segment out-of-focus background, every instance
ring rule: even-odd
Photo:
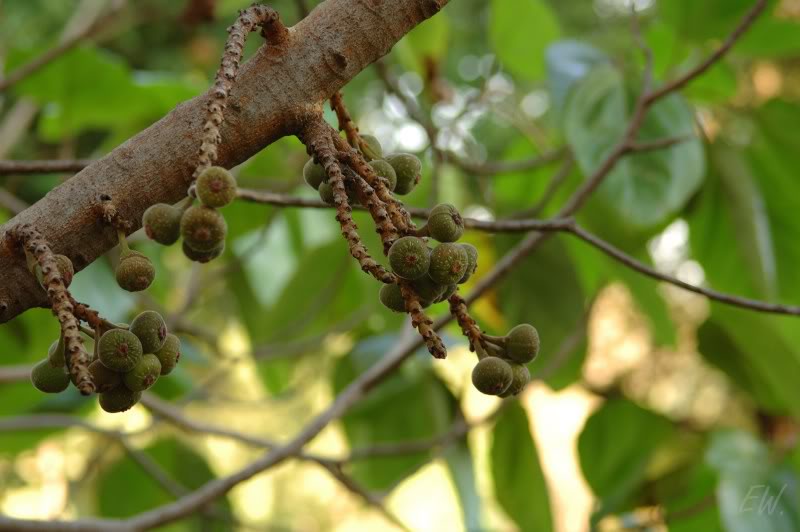
[[[469,382],[475,357],[454,325],[444,331],[450,357],[440,362],[421,351],[305,449],[320,456],[348,457],[341,469],[384,506],[372,506],[314,460],[290,460],[238,486],[200,515],[165,527],[170,530],[396,530],[389,513],[414,531],[513,530],[800,531],[798,425],[800,410],[800,319],[732,308],[642,276],[569,235],[558,235],[540,248],[472,308],[483,329],[501,335],[516,323],[533,322],[542,337],[542,354],[530,366],[534,381],[516,401],[480,395]],[[44,357],[59,328],[48,310],[34,309],[0,327],[0,515],[22,518],[125,517],[156,507],[256,459],[271,441],[286,441],[332,401],[336,394],[410,332],[407,321],[379,305],[377,283],[353,263],[330,210],[288,209],[238,202],[224,210],[230,231],[224,257],[207,265],[192,265],[178,247],[159,247],[137,232],[131,244],[155,260],[157,280],[143,296],[125,293],[114,282],[115,250],[75,276],[71,292],[116,323],[148,308],[161,311],[184,344],[181,364],[128,413],[109,415],[74,389],[49,397],[33,389],[23,370]],[[472,218],[546,217],[554,214],[623,133],[641,83],[643,61],[631,23],[636,10],[643,40],[652,51],[656,86],[697,64],[732,31],[754,0],[452,0],[447,8],[403,39],[379,67],[369,67],[343,90],[360,131],[376,135],[387,152],[412,151],[424,162],[423,181],[406,201],[421,208],[446,200]],[[654,106],[644,125],[644,139],[687,137],[673,146],[636,155],[620,162],[578,217],[581,224],[635,258],[688,283],[767,301],[800,304],[800,102],[800,1],[775,1],[727,56],[681,92]],[[210,85],[229,25],[246,0],[7,0],[0,2],[0,64],[6,74],[76,34],[81,43],[0,95],[0,159],[89,159],[101,156]],[[314,198],[300,174],[307,157],[299,141],[286,137],[235,169],[240,186]],[[40,198],[70,174],[10,175],[0,176],[0,223]],[[467,292],[521,236],[468,232],[465,239],[480,249],[479,271],[462,291]],[[495,174],[491,166],[556,151],[560,154],[543,166]],[[299,1],[274,0],[287,25],[300,20]],[[365,215],[355,214],[369,249],[381,249]],[[358,456],[380,444],[401,443],[384,457]]]

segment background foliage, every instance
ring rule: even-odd
[[[496,289],[474,306],[484,329],[500,335],[518,321],[538,327],[545,347],[530,372],[544,379],[469,433],[417,452],[357,460],[344,469],[369,491],[389,492],[388,505],[413,529],[583,530],[760,531],[798,531],[800,328],[797,320],[722,306],[642,277],[569,236],[558,236],[521,263]],[[552,215],[623,134],[640,86],[642,59],[631,34],[630,0],[454,0],[444,11],[402,39],[385,62],[406,95],[415,98],[432,123],[441,152],[469,162],[519,160],[567,146],[572,155],[534,169],[489,176],[442,161],[422,128],[370,67],[344,89],[345,98],[362,131],[376,134],[387,151],[413,151],[425,160],[424,181],[407,199],[415,207],[449,200],[467,215],[484,219],[507,218],[537,206],[535,217]],[[238,202],[225,210],[230,243],[221,261],[193,268],[176,248],[159,248],[140,236],[132,241],[157,262],[157,281],[144,296],[118,290],[112,274],[114,251],[76,276],[72,293],[114,321],[124,321],[141,308],[161,309],[184,341],[184,359],[171,378],[160,380],[151,393],[184,409],[185,414],[275,439],[289,438],[347,384],[387,353],[408,325],[378,303],[376,284],[350,259],[330,210],[293,210]],[[690,86],[653,107],[639,140],[688,137],[677,145],[624,158],[577,217],[582,225],[632,255],[682,280],[749,297],[784,303],[800,303],[800,182],[795,175],[798,160],[800,3],[771,1],[767,12],[724,59]],[[167,501],[250,460],[258,451],[227,439],[180,431],[142,406],[125,415],[106,416],[73,389],[55,397],[42,396],[27,382],[0,382],[0,512],[15,516],[128,516]],[[218,61],[227,25],[248,1],[219,0],[213,23],[189,24],[181,17],[187,2],[138,1],[81,45],[0,96],[0,159],[97,158],[169,112],[177,103],[206,91]],[[442,363],[420,352],[320,437],[313,449],[335,454],[388,442],[419,441],[446,433],[459,420],[481,421],[498,403],[476,393],[468,382],[473,356],[454,329],[446,338],[452,355]],[[272,529],[392,528],[374,511],[347,497],[313,465],[293,463],[243,485],[213,509],[212,525],[195,519],[170,528],[231,527],[230,519]],[[657,85],[698,62],[732,30],[751,0],[636,0],[644,40],[654,53]],[[103,1],[30,1],[0,5],[0,56],[8,73],[56,43],[65,24],[98,9]],[[301,182],[305,150],[296,139],[286,137],[235,169],[241,186],[314,197]],[[42,358],[59,328],[47,310],[31,310],[0,329],[2,365],[30,364]],[[108,430],[138,431],[124,446],[108,444],[110,436],[75,427],[28,430],[14,420],[47,413],[65,414]],[[34,203],[68,175],[9,175],[0,178],[3,189],[25,203]],[[480,249],[479,279],[520,237],[469,233],[466,239]],[[272,1],[289,25],[299,19],[295,1]],[[167,477],[169,489],[141,464],[142,457]],[[381,249],[376,235],[362,231],[369,249]],[[3,205],[0,222],[12,218],[14,206]],[[20,123],[20,105],[34,110]]]

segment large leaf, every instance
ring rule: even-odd
[[[341,419],[351,448],[363,447],[381,443],[410,441],[433,437],[446,431],[453,421],[452,395],[433,373],[429,353],[420,351],[367,397],[361,401]],[[372,458],[355,462],[352,466],[352,476],[369,489],[381,490],[389,488],[431,458],[431,450],[398,456]],[[363,341],[348,355],[337,362],[333,376],[334,391],[338,394],[353,380],[383,357],[397,340],[396,336],[382,336]]]
[[[606,178],[589,205],[607,225],[609,216],[632,230],[651,228],[666,221],[685,204],[701,183],[704,173],[704,158],[701,144],[694,136],[694,122],[692,113],[680,96],[672,95],[660,101],[649,111],[638,136],[638,141],[650,141],[667,138],[686,137],[690,139],[668,148],[633,154],[621,159]],[[582,171],[588,176],[598,168],[623,136],[629,120],[629,101],[621,74],[611,66],[599,66],[579,83],[569,98],[564,121],[566,135]]]
[[[588,74],[595,66],[610,62],[609,57],[602,51],[586,43],[575,40],[563,40],[551,44],[547,49],[545,54],[547,70],[548,82],[556,109],[562,111],[569,92],[575,84]]]
[[[578,377],[585,353],[585,343],[574,338],[582,338],[585,327],[585,311],[584,294],[573,262],[560,241],[552,239],[542,245],[531,257],[524,259],[520,265],[512,271],[500,287],[500,306],[505,316],[512,324],[531,323],[538,329],[542,344],[540,355],[529,367],[534,376],[544,370],[552,375],[546,381],[553,387],[560,388],[568,385]],[[504,248],[514,240],[508,239],[499,240]]]
[[[647,467],[654,453],[671,436],[672,426],[668,420],[625,399],[610,399],[589,417],[579,437],[578,446],[581,469],[586,480],[601,503],[595,518],[622,509],[628,497],[634,493],[644,480]]]
[[[500,60],[510,71],[525,78],[534,79],[541,77],[545,70],[545,61],[544,52],[548,45],[559,37],[560,31],[558,20],[544,0],[492,0],[491,7],[489,33],[494,50]]]
[[[742,431],[727,431],[715,434],[706,455],[707,462],[718,471],[717,499],[724,528],[728,532],[792,532],[800,529],[800,517],[798,513],[797,478],[787,470],[773,466],[766,445],[750,434]]]
[[[552,529],[552,517],[548,492],[535,443],[530,432],[527,414],[517,401],[507,407],[495,424],[491,448],[491,468],[495,497],[509,517],[524,531],[546,532]]]
[[[738,384],[751,393],[764,409],[778,413],[800,414],[800,388],[796,385],[800,380],[800,351],[793,339],[785,336],[782,324],[794,318],[768,316],[715,304],[711,320],[702,326],[698,333],[699,349],[707,359],[725,371]]]

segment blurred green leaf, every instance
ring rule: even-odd
[[[680,96],[672,95],[654,105],[643,122],[637,141],[652,141],[678,137],[690,139],[668,148],[632,154],[620,159],[589,202],[587,208],[597,211],[597,218],[605,220],[606,226],[612,220],[630,230],[650,228],[664,222],[684,205],[702,182],[704,171],[704,157],[700,143],[694,136],[694,120],[691,112]],[[581,169],[587,177],[594,172],[623,137],[628,124],[629,106],[622,75],[611,66],[600,66],[580,82],[570,96],[564,121],[566,134]]]
[[[609,63],[610,59],[604,52],[586,43],[575,40],[562,40],[548,46],[545,54],[546,60],[548,82],[556,109],[560,112],[566,103],[568,94],[575,84],[591,72],[593,68],[601,64]]]
[[[706,455],[707,462],[718,471],[717,497],[722,521],[726,532],[790,532],[800,529],[800,517],[798,513],[797,478],[786,471],[772,466],[767,446],[749,433],[732,430],[716,433],[713,437]]]
[[[481,529],[482,500],[477,490],[477,482],[475,469],[473,463],[471,450],[466,438],[462,438],[447,446],[442,453],[460,502],[461,511],[467,531]]]
[[[127,517],[167,503],[177,498],[168,491],[128,455],[124,455],[102,472],[97,480],[97,503],[100,514],[107,517]],[[180,490],[195,490],[215,477],[203,458],[189,447],[174,439],[163,439],[152,445],[142,451],[149,461],[155,462]],[[230,530],[231,523],[207,516],[193,514],[188,521],[179,522],[162,529],[172,531],[197,529],[202,523],[211,526],[210,530]],[[231,512],[226,496],[210,507],[223,516]]]
[[[518,402],[514,401],[506,407],[494,426],[491,450],[491,471],[496,499],[509,517],[516,523],[520,530],[545,532],[551,530],[553,526],[548,490],[540,463],[536,445],[530,433],[529,422],[526,412]]]
[[[406,68],[424,74],[427,61],[441,62],[447,52],[448,47],[450,26],[446,11],[427,20],[408,33],[396,46],[399,59]]]
[[[530,366],[531,374],[536,375],[542,371],[553,372],[547,379],[548,384],[558,389],[568,385],[578,378],[585,353],[585,342],[581,341],[585,327],[585,312],[584,295],[574,264],[561,242],[551,239],[539,247],[534,255],[523,260],[519,267],[513,270],[499,287],[499,298],[502,302],[501,309],[511,326],[521,323],[530,323],[536,327],[541,338],[542,346],[540,354]],[[508,237],[498,238],[502,250],[509,249],[514,239]]]
[[[516,74],[528,79],[538,79],[545,74],[545,51],[548,45],[557,39],[561,32],[558,19],[544,0],[492,0],[490,16],[489,35],[494,50],[503,65]]]
[[[608,400],[587,419],[578,441],[578,449],[583,475],[594,493],[602,502],[593,519],[621,509],[628,497],[635,493],[645,478],[646,469],[656,450],[671,436],[672,426],[668,420],[625,399],[616,398]]]
[[[342,418],[346,436],[351,448],[360,448],[381,443],[389,443],[420,440],[442,434],[451,426],[453,415],[450,391],[433,375],[429,353],[420,351]],[[432,457],[430,450],[421,452],[387,457],[379,457],[356,461],[352,466],[353,477],[369,489],[380,490],[391,486],[413,472]],[[334,391],[338,394],[354,379],[383,357],[397,340],[396,336],[379,336],[360,342],[350,354],[337,362],[333,376]]]

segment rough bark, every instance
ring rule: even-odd
[[[327,0],[290,30],[288,41],[278,47],[264,45],[243,65],[229,101],[217,163],[227,168],[239,164],[280,137],[296,133],[308,111],[319,111],[326,100],[368,65],[386,54],[409,30],[441,10],[450,0]],[[174,203],[184,197],[197,161],[208,93],[179,105],[169,114],[53,190],[44,198],[0,227],[0,323],[6,322],[31,307],[49,305],[46,295],[26,268],[24,254],[6,234],[16,224],[30,223],[53,245],[53,252],[68,255],[78,272],[118,243],[115,230],[98,218],[96,207],[101,196],[110,196],[123,219],[131,223],[132,230],[139,229],[142,214],[150,205],[160,202]]]

